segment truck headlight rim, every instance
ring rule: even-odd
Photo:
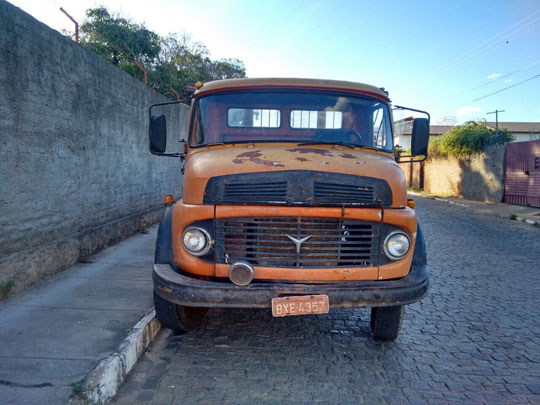
[[[411,243],[409,236],[404,231],[396,230],[387,235],[387,236],[384,241],[383,245],[383,249],[386,256],[391,260],[397,260],[401,259],[406,256],[410,249]],[[407,248],[404,254],[398,255],[391,253],[388,245],[391,239],[397,235],[403,236],[406,238],[407,244]]]
[[[203,228],[195,226],[190,226],[185,228],[182,235],[182,244],[185,250],[189,253],[195,256],[202,256],[208,253],[212,245],[212,240],[209,233]],[[204,245],[198,250],[193,250],[189,248],[186,244],[186,237],[189,232],[198,233],[204,240]]]

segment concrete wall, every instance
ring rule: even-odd
[[[442,196],[456,196],[477,201],[492,202],[498,202],[502,201],[504,189],[504,146],[495,146],[487,148],[482,154],[473,156],[467,159],[460,160],[453,158],[432,158],[422,163],[401,163],[400,166],[404,172],[409,187],[421,189],[430,194]]]
[[[182,178],[179,159],[153,156],[148,151],[147,107],[152,103],[170,101],[119,69],[56,32],[7,2],[0,0],[0,276],[0,286],[10,281],[16,282],[15,290],[19,290],[46,275],[51,274],[139,230],[144,223],[152,223],[160,218],[163,194],[181,195]],[[179,148],[178,140],[186,134],[187,108],[169,107],[169,145]]]

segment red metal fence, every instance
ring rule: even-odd
[[[506,175],[504,201],[511,204],[529,205],[540,207],[540,139],[534,141],[510,143],[506,145]]]

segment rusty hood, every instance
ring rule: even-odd
[[[392,207],[406,207],[406,185],[403,173],[399,167],[392,158],[385,154],[370,150],[350,149],[342,147],[325,146],[267,145],[251,145],[244,147],[232,146],[221,146],[191,150],[186,160],[183,200],[185,204],[202,204],[205,188],[210,178],[218,176],[247,173],[292,170],[322,171],[369,177],[385,180],[389,185],[392,191],[393,199]]]

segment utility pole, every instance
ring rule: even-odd
[[[496,111],[485,113],[488,114],[495,114],[496,116],[496,134],[498,137],[498,113],[501,113],[506,111],[504,110],[494,110]]]

